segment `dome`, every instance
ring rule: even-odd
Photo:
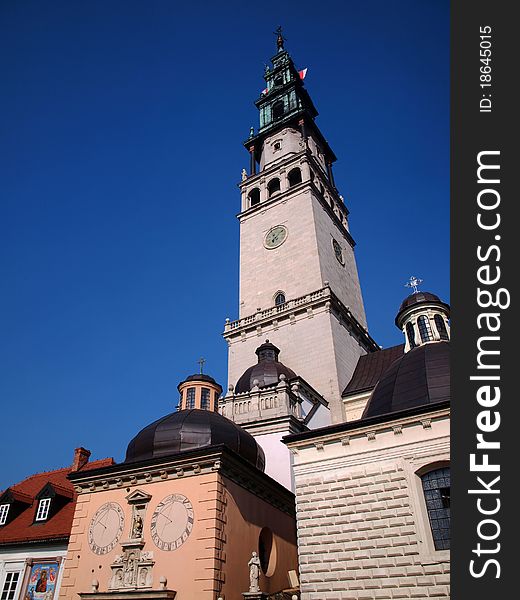
[[[258,381],[258,387],[264,387],[278,384],[281,373],[288,379],[296,377],[296,373],[278,361],[279,349],[267,340],[266,342],[257,348],[256,353],[258,356],[258,363],[248,368],[239,379],[235,387],[235,393],[242,393],[250,391],[254,386],[254,382]]]
[[[419,291],[411,294],[403,300],[400,307],[399,312],[412,306],[417,304],[435,302],[433,303],[437,303],[444,304],[437,295],[429,292],[423,292]]]
[[[415,348],[404,354],[392,363],[384,373],[374,389],[363,414],[362,418],[383,415],[407,409],[430,405],[450,400],[450,342],[431,342]]]
[[[216,412],[207,410],[193,409],[171,413],[152,423],[140,431],[129,443],[124,463],[135,462],[154,458],[156,459],[174,455],[184,451],[223,444],[263,471],[265,466],[265,459],[263,451],[252,435],[228,419]]]
[[[190,381],[195,381],[206,382],[211,383],[220,387],[218,383],[210,376],[206,374],[200,373],[199,373],[188,376],[180,385],[185,382]]]

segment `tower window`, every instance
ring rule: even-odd
[[[449,338],[446,326],[444,320],[441,315],[435,313],[434,317],[434,321],[441,340],[449,340]]]
[[[293,169],[288,173],[288,177],[289,187],[291,187],[297,184],[302,182],[302,179],[301,170],[297,167]]]
[[[416,347],[415,335],[415,331],[412,323],[408,322],[406,326],[406,330],[408,341],[411,349],[412,348]]]
[[[277,178],[273,178],[268,182],[267,187],[269,195],[269,197],[273,196],[276,193],[280,191],[280,180]]]
[[[281,142],[275,142],[273,146],[274,152],[281,150]]]
[[[272,115],[274,120],[280,119],[283,116],[285,109],[283,100],[279,100],[272,105]]]
[[[284,82],[283,78],[283,74],[279,74],[274,80],[274,85],[277,86],[282,86]]]
[[[191,387],[187,389],[186,396],[186,408],[189,409],[194,409],[195,407],[195,387]]]
[[[210,408],[210,389],[208,388],[202,388],[201,393],[201,408],[204,410],[209,410]]]
[[[43,521],[47,519],[49,513],[51,498],[44,498],[39,501],[36,517],[34,521]]]
[[[432,330],[429,319],[423,315],[418,318],[418,326],[420,335],[423,342],[428,342],[433,340]]]
[[[259,188],[254,188],[248,193],[249,203],[250,207],[257,206],[260,202],[260,192]]]
[[[0,505],[0,525],[4,525],[6,523],[9,510],[10,506],[10,504],[4,504]]]
[[[450,467],[446,467],[430,471],[421,477],[423,490],[435,547],[436,550],[445,550],[450,548]]]
[[[282,292],[278,292],[275,297],[275,306],[282,306],[286,301],[285,294]]]

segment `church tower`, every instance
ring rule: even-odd
[[[255,103],[261,116],[257,132],[252,128],[245,146],[250,156],[249,174],[244,169],[241,180],[240,245],[239,319],[226,322],[224,334],[229,350],[229,386],[235,386],[246,369],[254,363],[256,349],[266,336],[280,349],[280,360],[317,390],[329,403],[333,422],[344,421],[341,395],[351,376],[360,355],[378,349],[368,332],[354,253],[355,243],[349,230],[348,211],[334,181],[332,166],[336,157],[315,122],[318,113],[303,83],[305,71],[298,71],[284,45],[284,39],[278,31],[277,52],[263,74],[267,86]]]

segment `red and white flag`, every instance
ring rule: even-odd
[[[304,69],[299,71],[299,75],[301,80],[303,80],[305,77],[307,73],[307,68]]]

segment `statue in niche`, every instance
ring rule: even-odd
[[[259,592],[260,590],[259,586],[260,566],[260,561],[258,556],[256,552],[252,552],[252,556],[248,563],[249,568],[250,584],[249,592]]]
[[[145,586],[147,582],[147,578],[148,570],[147,568],[143,568],[140,570],[139,581],[139,585],[141,586]]]
[[[143,521],[141,516],[137,513],[136,512],[134,519],[132,527],[132,533],[131,537],[134,538],[139,538],[142,536],[143,528]]]
[[[247,178],[247,172],[245,168],[243,168],[241,173],[241,177],[242,181],[245,181]]]

